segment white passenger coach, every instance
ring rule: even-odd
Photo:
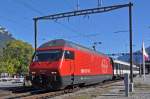
[[[113,62],[114,74],[115,78],[123,77],[125,73],[131,74],[130,73],[130,63],[118,60],[113,60]],[[133,76],[135,76],[139,74],[139,67],[137,65],[133,64]]]

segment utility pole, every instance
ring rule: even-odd
[[[144,52],[145,48],[144,50],[145,46],[144,48],[144,42],[143,40],[142,49],[142,57],[143,69],[143,77],[145,81],[145,59]]]
[[[35,37],[34,35],[35,39],[34,37],[35,41],[35,44],[34,42],[35,46],[35,51],[36,53],[37,45],[37,21],[39,21],[35,18],[33,19],[34,21],[34,31]]]
[[[139,71],[139,75],[141,78],[142,74],[142,63],[140,63]]]
[[[132,45],[132,4],[130,1],[129,6],[129,28],[130,36],[129,34],[130,43],[129,41],[130,49],[130,85],[128,86],[130,86],[129,90],[130,88],[130,92],[133,92],[133,58]]]

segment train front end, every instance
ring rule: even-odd
[[[59,74],[59,70],[58,68],[61,62],[62,54],[63,54],[61,49],[59,48],[55,49],[38,50],[36,51],[33,57],[33,59],[30,65],[29,70],[29,77],[31,82],[34,87],[41,88],[56,89],[60,87],[61,85],[61,79]]]

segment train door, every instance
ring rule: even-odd
[[[116,63],[116,75],[119,76],[119,64]]]
[[[74,72],[75,68],[74,59],[74,53],[75,52],[66,50],[65,53],[65,60],[66,58],[69,62],[69,66],[67,66],[71,69],[69,71],[70,73],[69,72],[70,76],[71,84],[74,84]]]

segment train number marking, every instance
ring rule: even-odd
[[[90,73],[92,71],[89,69],[80,69],[80,72],[83,74]]]

